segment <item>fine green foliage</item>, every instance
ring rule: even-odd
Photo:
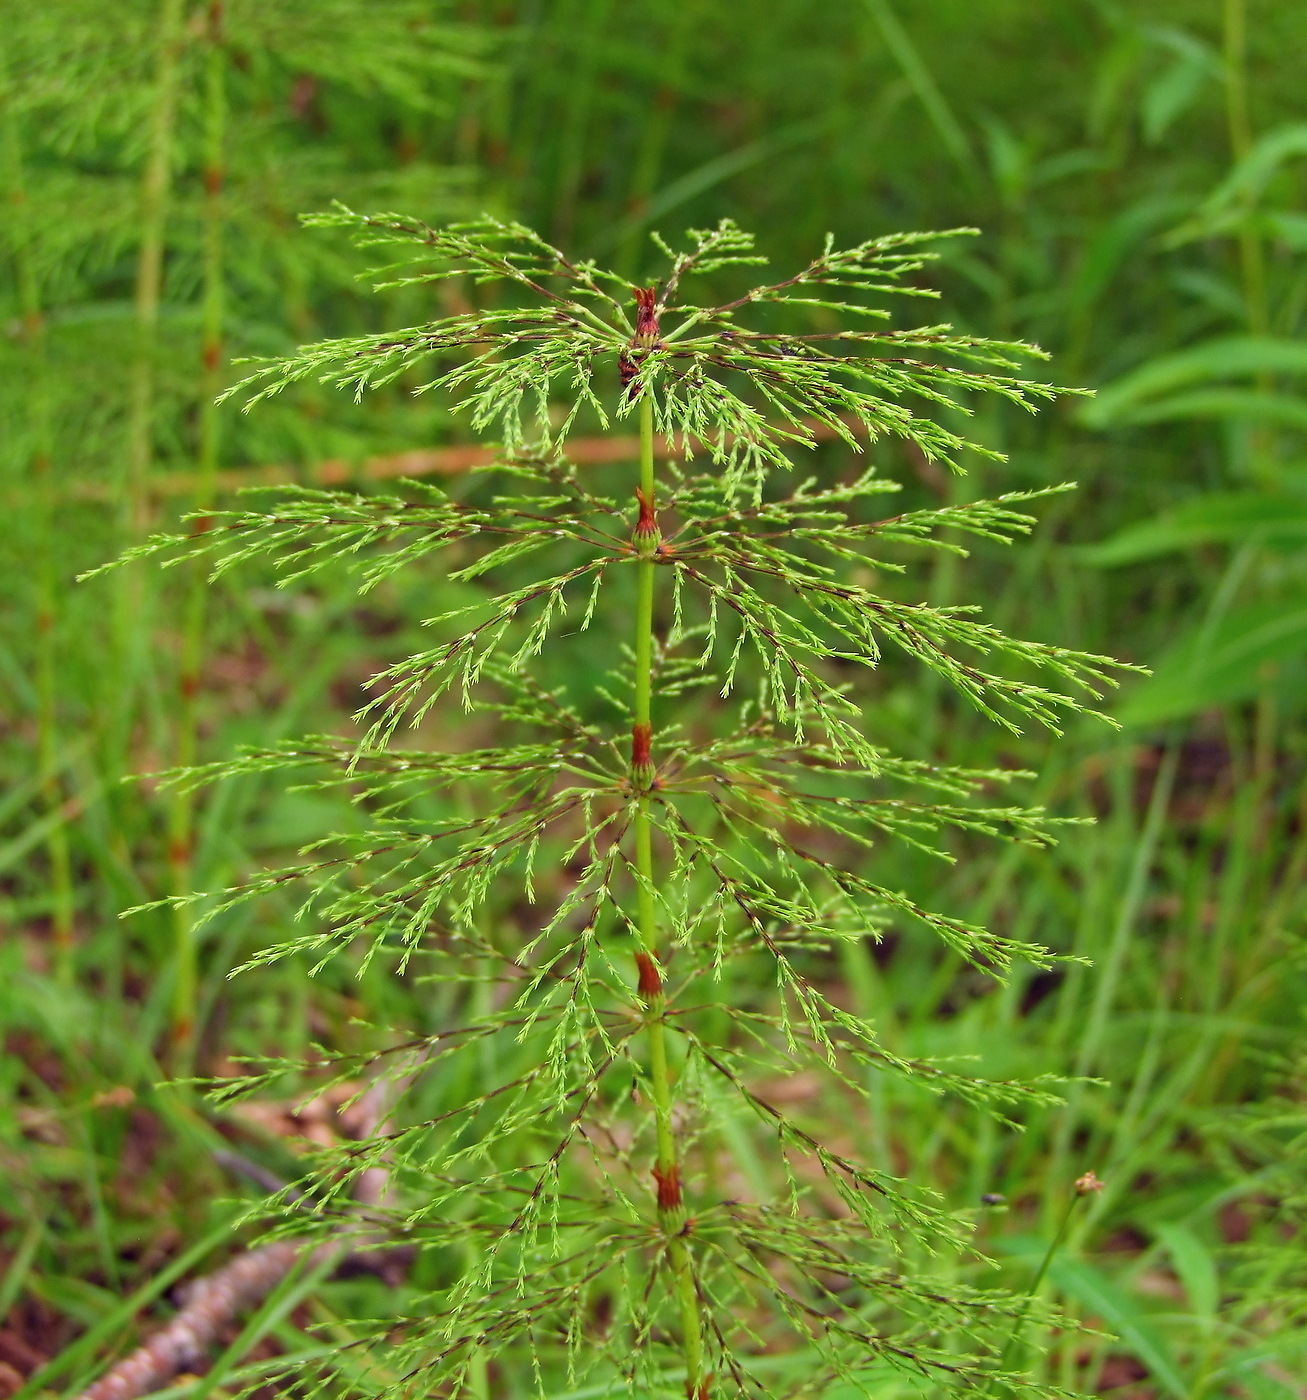
[[[72,578],[142,537],[125,521],[126,443],[150,447],[147,529],[173,530],[180,511],[243,505],[236,488],[279,481],[417,497],[395,477],[456,474],[452,499],[489,507],[489,485],[460,475],[487,455],[441,395],[409,392],[432,368],[353,402],[327,386],[299,383],[249,415],[209,406],[249,357],[504,303],[493,288],[418,285],[369,296],[343,229],[299,237],[293,216],[338,197],[357,210],[402,209],[434,225],[485,207],[647,285],[665,266],[646,232],[737,218],[785,274],[806,264],[830,228],[842,248],[876,233],[977,223],[985,233],[939,244],[946,312],[905,302],[921,318],[1050,350],[1056,379],[1100,389],[1032,416],[977,398],[965,434],[1010,455],[953,477],[891,439],[871,459],[904,487],[876,516],[1074,479],[1081,489],[1032,506],[1040,527],[1017,551],[976,539],[969,555],[883,549],[873,575],[841,559],[840,576],[903,601],[977,602],[1002,630],[1150,664],[1108,701],[1123,731],[1069,717],[1065,742],[988,724],[952,687],[890,647],[876,672],[828,663],[865,701],[874,744],[918,760],[1041,775],[978,799],[1098,818],[1045,848],[944,831],[951,864],[898,839],[853,856],[833,832],[809,843],[925,906],[1085,960],[1047,968],[1019,961],[1001,985],[895,912],[883,937],[793,956],[836,1004],[859,1011],[900,1058],[999,1080],[1092,1075],[1061,1107],[1009,1106],[1019,1127],[871,1061],[865,1110],[831,1074],[747,1075],[755,1093],[845,1153],[930,1188],[967,1215],[996,1271],[941,1252],[932,1263],[958,1281],[1030,1290],[1078,1175],[1092,1166],[1107,1188],[1080,1204],[1036,1291],[1094,1328],[1019,1326],[1010,1358],[1075,1392],[1296,1400],[1303,1368],[1300,1077],[1277,1103],[1274,1066],[1302,1042],[1304,873],[1303,378],[1280,347],[1303,342],[1307,305],[1296,0],[1066,6],[865,0],[842,6],[592,0],[361,1],[51,0],[8,10],[4,50],[0,491],[9,514],[1,563],[0,1138],[7,1202],[0,1210],[0,1293],[5,1387],[74,1397],[182,1306],[174,1289],[258,1241],[229,1201],[301,1176],[303,1144],[356,1137],[378,1095],[335,1113],[357,1082],[301,1104],[320,1075],[290,1076],[212,1114],[167,1075],[234,1075],[243,1055],[312,1062],[319,1044],[370,1073],[382,1050],[486,1020],[507,994],[483,963],[476,980],[428,980],[431,941],[400,976],[385,955],[356,979],[364,940],[309,979],[310,953],[228,981],[230,969],[297,931],[295,881],[198,929],[190,1050],[173,1033],[191,906],[119,921],[120,910],[178,891],[217,890],[294,861],[303,843],[371,825],[349,782],[305,791],[323,768],[257,771],[188,795],[121,778],[322,733],[354,743],[365,678],[440,637],[419,620],[473,598],[486,581],[439,578],[475,557],[466,545],[357,593],[343,566],[279,591],[257,558],[206,589],[204,560],[77,587]],[[305,1273],[225,1331],[216,1369],[157,1382],[175,1400],[295,1377],[287,1357],[360,1356],[351,1319],[405,1318],[467,1267],[463,1251],[401,1251],[374,1272]],[[604,670],[619,662],[637,569],[613,570],[588,632],[566,617],[532,671],[607,733]],[[783,1184],[768,1128],[722,1093],[692,1169],[694,1192],[763,1201]],[[395,1125],[437,1115],[529,1069],[510,1034],[496,1034],[415,1081]],[[526,944],[575,879],[543,846],[531,905],[514,879],[489,892],[481,926],[507,948]],[[734,727],[734,707],[686,654],[684,677],[659,679],[659,714],[703,743]],[[451,694],[401,747],[463,751],[536,740],[498,728],[482,684],[466,717]],[[626,499],[626,427],[603,440],[585,409],[566,448],[588,487]],[[763,1018],[778,1014],[773,960],[726,958],[711,998]],[[525,1347],[472,1363],[475,1400],[518,1400],[537,1392]],[[776,1333],[750,1364],[777,1390],[796,1388],[812,1359]],[[841,443],[794,455],[824,486],[856,476]],[[138,344],[135,291],[159,285],[158,322]],[[487,575],[496,593],[525,581],[549,551]],[[473,813],[468,776],[426,814]],[[711,1044],[736,1036],[718,1010],[699,1027]],[[171,817],[194,812],[190,852]],[[133,399],[148,360],[153,399]]]
[[[125,557],[208,558],[215,574],[267,556],[287,583],[323,569],[357,569],[364,591],[410,568],[459,601],[429,621],[436,640],[376,675],[358,743],[322,736],[172,775],[184,788],[242,774],[308,770],[307,786],[346,790],[362,814],[360,826],[206,904],[206,918],[292,885],[306,888],[297,928],[252,960],[381,958],[439,984],[495,986],[495,1008],[431,1035],[377,1028],[374,1050],[272,1060],[216,1087],[225,1101],[302,1073],[351,1085],[368,1073],[395,1081],[399,1098],[387,1130],[321,1155],[271,1213],[282,1231],[363,1227],[349,1187],[383,1167],[389,1191],[365,1226],[462,1265],[376,1332],[369,1360],[354,1348],[320,1373],[376,1395],[455,1394],[489,1355],[529,1357],[543,1393],[588,1382],[645,1395],[789,1394],[761,1360],[776,1349],[801,1359],[799,1391],[974,1388],[1043,1393],[1042,1385],[1001,1365],[1030,1300],[978,1287],[965,1224],[929,1193],[864,1160],[846,1134],[772,1102],[763,1086],[778,1075],[819,1071],[851,1107],[866,1097],[869,1065],[997,1114],[1057,1100],[1053,1080],[991,1082],[899,1054],[831,992],[821,970],[831,949],[896,931],[931,938],[999,980],[1018,961],[1048,967],[1053,953],[922,904],[875,876],[883,842],[903,842],[948,861],[958,832],[1046,845],[1053,825],[1041,810],[991,803],[1013,772],[969,771],[886,752],[858,682],[897,649],[1014,733],[1083,710],[1113,681],[1110,659],[1008,637],[965,608],[902,601],[890,586],[919,547],[959,550],[960,534],[1007,542],[1031,529],[1028,493],[883,517],[877,503],[895,486],[867,469],[830,483],[792,477],[794,455],[822,427],[855,451],[887,434],[952,465],[967,441],[928,413],[956,420],[979,393],[1028,405],[1055,392],[1014,372],[1031,348],[956,334],[947,326],[894,330],[881,303],[930,261],[929,236],[896,236],[823,252],[797,275],[714,303],[686,299],[763,260],[732,222],[693,232],[654,287],[636,289],[591,262],[574,262],[522,226],[488,220],[446,228],[341,210],[324,217],[395,253],[384,285],[448,281],[491,304],[390,334],[323,343],[262,367],[244,384],[252,402],[306,377],[362,391],[435,361],[429,384],[503,439],[503,462],[458,493],[412,484],[391,497],[289,489],[261,508],[217,513],[199,534],[156,537]],[[566,458],[568,434],[582,415],[640,421],[640,478],[633,505],[582,478]],[[634,642],[593,693],[546,670],[551,651],[582,653],[595,618],[628,612],[635,574]],[[468,751],[433,744],[432,707],[450,692],[495,714],[497,743]],[[534,901],[544,867],[569,876],[557,905],[535,908],[531,937],[514,943],[497,928],[491,897]],[[731,1125],[745,1122],[777,1157],[779,1194],[737,1180]],[[723,723],[710,735],[677,708],[685,692],[717,690]],[[775,999],[732,998],[735,973],[762,963]],[[655,482],[655,431],[679,458]],[[398,748],[401,724],[424,742]]]
[[[430,357],[475,350],[424,387],[456,394],[478,432],[497,427],[510,454],[526,445],[525,415],[542,450],[561,447],[579,412],[588,406],[605,425],[609,415],[593,384],[596,367],[625,360],[641,380],[616,411],[626,417],[649,387],[656,386],[655,419],[658,430],[700,440],[708,447],[730,493],[747,479],[757,494],[766,470],[789,469],[786,447],[810,440],[812,426],[827,428],[855,447],[858,424],[874,439],[885,432],[911,441],[931,460],[952,461],[965,439],[900,402],[904,394],[951,408],[959,391],[993,392],[1020,403],[1053,395],[1048,386],[991,372],[1015,369],[1031,347],[950,334],[949,326],[804,329],[754,328],[739,324],[740,313],[751,308],[843,313],[872,322],[888,322],[886,309],[845,300],[841,293],[935,295],[903,280],[934,258],[923,235],[893,235],[837,251],[829,237],[822,254],[794,276],[709,307],[682,299],[685,279],[763,262],[751,237],[725,219],[713,230],[690,230],[688,250],[677,252],[656,238],[670,265],[651,305],[631,306],[627,279],[590,261],[573,262],[524,225],[489,219],[437,230],[400,215],[363,216],[342,206],[307,223],[358,229],[361,244],[394,250],[398,261],[385,269],[377,290],[464,277],[475,285],[505,282],[527,303],[491,312],[467,311],[410,330],[324,342],[265,369],[255,401],[301,379],[312,378],[355,390],[387,384]],[[572,406],[560,425],[551,429],[547,411],[552,386],[561,380]]]

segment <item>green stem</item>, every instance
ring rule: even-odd
[[[1065,1238],[1075,1211],[1076,1205],[1085,1192],[1077,1182],[1054,1233],[1053,1237],[1027,1290],[1021,1307],[1000,1357],[996,1370],[999,1375],[1005,1372],[1019,1344],[1021,1335],[1032,1304],[1040,1289],[1050,1266]],[[986,1397],[991,1391],[992,1382],[987,1384],[983,1393]]]
[[[207,11],[204,93],[202,338],[199,401],[198,481],[194,505],[196,512],[207,512],[213,503],[220,442],[220,424],[215,400],[221,388],[224,322],[224,215],[223,194],[226,122],[224,20],[224,0],[210,0]],[[178,768],[195,763],[198,732],[197,706],[204,648],[206,584],[203,569],[193,562],[189,572],[179,674],[178,721],[175,756]],[[188,904],[174,908],[176,971],[172,1033],[175,1053],[185,1061],[191,1053],[196,1027],[197,956],[194,912]],[[188,792],[175,795],[169,813],[169,859],[171,892],[179,896],[191,893],[195,835],[195,797]]]
[[[649,755],[652,726],[654,616],[654,586],[659,539],[654,516],[655,494],[653,403],[648,392],[640,403],[640,521],[634,538],[638,555],[635,645],[635,690],[631,780],[634,804],[635,863],[638,877],[636,934],[640,997],[644,1005],[649,1057],[648,1078],[655,1116],[658,1213],[675,1282],[682,1323],[687,1396],[695,1397],[701,1385],[703,1350],[699,1302],[690,1253],[685,1241],[686,1215],[683,1202],[679,1157],[672,1119],[673,1093],[667,1053],[665,992],[658,954],[658,922],[655,895],[651,808],[656,781]]]
[[[172,178],[173,152],[182,51],[185,40],[183,0],[160,0],[158,15],[158,60],[145,163],[140,192],[140,235],[134,296],[135,340],[128,392],[125,464],[119,488],[119,506],[126,543],[138,543],[149,524],[149,479],[154,455],[157,337],[162,284],[168,197]],[[142,690],[153,699],[153,689],[145,681],[150,626],[140,570],[123,570],[118,590],[115,640],[119,651],[118,673],[121,691],[109,759],[110,770],[125,770],[133,720],[133,700]]]
[[[33,391],[28,400],[32,419],[32,474],[39,517],[35,583],[37,611],[36,626],[37,764],[42,804],[53,819],[66,805],[60,777],[59,685],[56,624],[58,604],[55,570],[58,505],[51,473],[52,443],[49,372],[46,327],[37,272],[32,254],[33,240],[22,168],[20,136],[12,108],[5,113],[4,148],[13,254],[17,276],[22,329],[29,351]],[[54,819],[46,840],[52,903],[53,964],[59,981],[72,979],[75,902],[66,822]]]
[[[1094,1072],[1147,891],[1155,854],[1164,828],[1178,765],[1180,747],[1173,737],[1164,753],[1142,828],[1138,835],[1126,887],[1119,905],[1111,941],[1087,1013],[1083,1013],[1072,1084],[1067,1096],[1050,1156],[1049,1181],[1056,1183],[1065,1177],[1075,1132],[1081,1121],[1087,1084]]]
[[[1227,130],[1232,156],[1237,164],[1250,153],[1253,139],[1248,99],[1246,0],[1224,0],[1223,28]],[[1252,222],[1250,208],[1246,208],[1240,224],[1239,237],[1243,286],[1250,330],[1257,335],[1268,334],[1269,313],[1262,242]]]
[[[1232,159],[1237,166],[1249,155],[1254,141],[1248,98],[1247,32],[1246,0],[1223,0],[1223,32],[1227,133]],[[1248,328],[1254,336],[1270,335],[1270,314],[1264,245],[1254,221],[1254,195],[1244,193],[1238,229],[1241,278]],[[1251,468],[1261,478],[1272,472],[1275,454],[1274,434],[1267,425],[1256,426],[1250,435]],[[1254,377],[1259,392],[1269,397],[1275,393],[1275,377],[1263,370]]]
[[[659,65],[659,86],[647,109],[640,149],[633,165],[626,205],[629,216],[635,216],[645,211],[663,165],[695,24],[698,0],[682,0],[673,8],[670,32],[665,37]],[[639,273],[640,250],[649,243],[643,223],[632,224],[622,242],[616,260],[616,268],[630,279]]]
[[[141,238],[136,271],[135,306],[137,345],[132,377],[128,432],[127,476],[124,506],[133,540],[141,534],[148,520],[148,476],[152,458],[155,341],[161,296],[165,224],[172,171],[172,151],[183,39],[183,8],[181,0],[161,0],[159,19],[159,61],[146,161],[141,190]]]

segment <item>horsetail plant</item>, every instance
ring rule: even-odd
[[[263,508],[216,513],[199,535],[157,537],[124,557],[210,558],[214,574],[266,557],[286,584],[323,569],[357,568],[363,590],[419,568],[451,606],[430,621],[436,639],[378,675],[356,741],[318,737],[171,775],[183,789],[228,776],[308,769],[367,813],[365,829],[329,839],[207,904],[206,919],[256,897],[305,886],[300,927],[251,960],[394,957],[399,970],[445,984],[453,1023],[375,1033],[366,1046],[321,1046],[308,1066],[274,1056],[214,1088],[221,1102],[304,1072],[342,1083],[391,1074],[402,1091],[388,1131],[311,1158],[298,1188],[269,1207],[282,1232],[331,1231],[360,1218],[349,1184],[384,1166],[389,1191],[365,1225],[414,1246],[426,1295],[359,1333],[360,1343],[324,1365],[319,1382],[380,1396],[484,1394],[489,1358],[505,1394],[519,1373],[553,1396],[581,1384],[593,1395],[937,1394],[979,1383],[1034,1394],[1040,1385],[998,1364],[1028,1302],[927,1271],[921,1260],[966,1246],[966,1219],[860,1156],[847,1122],[830,1133],[769,1098],[767,1082],[807,1065],[852,1103],[873,1067],[1009,1116],[1056,1099],[1055,1081],[994,1082],[900,1055],[824,989],[823,956],[832,946],[914,927],[1000,980],[1017,960],[1047,967],[1055,954],[949,916],[876,878],[878,843],[892,838],[948,858],[949,833],[981,833],[1046,845],[1053,823],[1040,811],[980,798],[1014,776],[898,756],[878,744],[857,683],[892,648],[930,669],[998,725],[1056,728],[1112,684],[1114,661],[1006,636],[963,608],[902,601],[870,585],[914,546],[960,550],[960,535],[1007,542],[1031,529],[1030,492],[886,516],[876,506],[895,486],[869,467],[830,481],[792,479],[793,459],[823,435],[855,452],[889,437],[955,469],[963,450],[999,459],[946,426],[979,394],[1027,406],[1056,392],[1018,373],[1033,347],[955,334],[946,324],[896,330],[879,302],[888,294],[935,295],[910,279],[930,261],[933,235],[896,235],[822,253],[794,276],[717,301],[691,295],[765,261],[733,222],[690,232],[657,285],[635,288],[589,261],[572,261],[522,225],[488,220],[436,229],[400,215],[362,216],[340,207],[311,219],[388,249],[385,287],[461,280],[455,314],[390,334],[324,342],[262,367],[244,383],[251,403],[308,377],[363,392],[435,362],[429,384],[504,445],[495,469],[448,491],[413,481],[391,496],[283,489]],[[627,499],[568,464],[567,437],[582,416],[639,423],[638,477]],[[500,743],[480,748],[395,741],[451,692],[498,715]],[[633,623],[628,647],[594,680],[599,629],[614,615]],[[696,709],[682,699],[706,685],[720,698]],[[772,1140],[775,1170],[759,1158],[758,1135]]]

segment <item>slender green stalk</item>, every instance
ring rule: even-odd
[[[1224,0],[1223,23],[1227,133],[1233,159],[1238,163],[1248,155],[1252,145],[1252,127],[1248,99],[1246,0]],[[1242,278],[1249,326],[1254,334],[1267,334],[1269,326],[1269,310],[1267,298],[1263,244],[1250,218],[1241,220],[1239,237]]]
[[[656,522],[653,411],[652,398],[647,396],[640,403],[640,514],[634,537],[638,556],[635,643],[635,695],[631,766],[638,889],[636,932],[638,944],[639,994],[644,1003],[649,1055],[649,1081],[656,1122],[656,1164],[654,1169],[659,1217],[666,1238],[667,1254],[674,1275],[682,1321],[687,1395],[694,1397],[698,1392],[702,1370],[702,1341],[699,1302],[689,1253],[684,1237],[686,1222],[678,1151],[672,1121],[673,1092],[667,1054],[665,1020],[666,1004],[658,954],[658,923],[655,894],[652,830],[649,808],[657,783],[651,759],[655,572],[659,535]]]
[[[1249,155],[1253,144],[1253,130],[1248,98],[1247,25],[1246,0],[1223,0],[1223,38],[1227,134],[1232,159],[1237,166]],[[1241,197],[1243,206],[1238,226],[1239,259],[1245,314],[1249,330],[1255,335],[1269,335],[1271,322],[1263,241],[1255,222],[1252,193],[1246,191]],[[1272,471],[1275,454],[1275,434],[1269,424],[1253,425],[1248,442],[1251,470],[1260,477]],[[1275,377],[1262,369],[1254,378],[1259,392],[1269,397],[1275,393]]]
[[[1102,1044],[1150,880],[1154,858],[1164,828],[1179,761],[1179,746],[1173,740],[1164,756],[1156,778],[1143,826],[1138,836],[1133,859],[1111,939],[1080,1036],[1073,1072],[1074,1079],[1063,1109],[1050,1158],[1049,1180],[1056,1183],[1066,1175],[1074,1131],[1080,1124],[1088,1077],[1096,1071]]]
[[[662,168],[684,73],[692,35],[700,18],[696,13],[697,0],[681,0],[674,5],[658,69],[659,85],[646,119],[639,150],[634,161],[626,206],[629,215],[635,215],[645,211]],[[645,242],[643,225],[633,223],[621,243],[615,265],[629,276],[637,276],[640,257]]]
[[[51,472],[52,453],[46,330],[39,279],[32,255],[19,135],[12,110],[5,112],[5,179],[11,207],[12,248],[17,276],[22,331],[30,355],[32,443],[31,462],[35,501],[39,515],[35,581],[37,608],[36,633],[37,762],[42,804],[52,821],[45,841],[52,899],[51,916],[55,971],[61,982],[71,979],[74,936],[74,897],[66,821],[57,818],[65,803],[59,776],[61,740],[59,714],[58,640],[57,635],[58,591],[54,568],[58,502]]]
[[[210,0],[207,12],[204,96],[202,345],[199,387],[199,451],[195,511],[206,512],[213,505],[220,444],[220,417],[215,401],[221,388],[224,324],[224,206],[223,197],[226,119],[224,21],[224,0]],[[195,762],[197,743],[197,703],[205,638],[206,583],[203,568],[192,564],[187,582],[186,610],[180,658],[176,763],[180,768]],[[190,905],[177,904],[173,910],[176,960],[172,1033],[175,1052],[184,1057],[189,1054],[195,1032],[195,1001],[197,976],[195,914]],[[171,891],[181,897],[193,888],[195,794],[185,791],[175,793],[169,813],[169,862]]]
[[[941,142],[968,185],[974,185],[976,168],[965,132],[917,47],[889,4],[887,0],[865,0],[866,6],[880,30],[887,46],[924,109]]]
[[[145,535],[149,522],[149,480],[154,453],[157,342],[168,197],[171,185],[177,104],[184,33],[182,0],[161,0],[158,15],[158,58],[145,165],[140,192],[140,223],[134,299],[135,333],[128,392],[125,453],[122,475],[118,485],[121,529],[131,543]],[[143,682],[150,625],[140,579],[124,578],[118,589],[115,635],[118,673],[124,693],[117,698],[107,763],[112,774],[124,771],[134,712],[133,700]],[[123,859],[130,859],[121,822],[114,833]]]
[[[1093,1172],[1088,1172],[1077,1180],[1049,1244],[1024,1296],[1021,1308],[1006,1341],[996,1369],[1000,1375],[1005,1371],[1017,1350],[1032,1303],[1037,1296],[1053,1260],[1064,1242],[1079,1200],[1102,1189],[1102,1184]],[[983,1394],[987,1396],[992,1392],[992,1383],[985,1387]]]
[[[598,86],[599,55],[612,7],[612,0],[582,0],[571,23],[578,25],[581,38],[573,54],[576,67],[568,89],[567,113],[562,130],[562,146],[554,206],[554,223],[561,240],[570,236],[585,171],[586,142]]]
[[[148,519],[148,476],[153,455],[154,353],[162,286],[163,248],[173,160],[172,156],[183,37],[183,0],[161,0],[159,15],[159,61],[147,156],[141,191],[140,245],[136,270],[135,309],[137,340],[130,394],[124,512],[133,538],[142,533]]]

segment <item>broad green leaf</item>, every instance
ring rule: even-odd
[[[1300,1400],[1301,1390],[1294,1385],[1290,1379],[1261,1370],[1244,1370],[1239,1372],[1238,1380],[1241,1391],[1253,1400]]]
[[[1272,424],[1307,431],[1307,400],[1286,395],[1234,389],[1216,389],[1172,395],[1146,404],[1116,420],[1119,425],[1141,426],[1167,422],[1227,418]]]
[[[1068,309],[1072,314],[1083,313],[1096,305],[1132,252],[1159,227],[1170,220],[1176,211],[1176,201],[1170,197],[1145,200],[1128,207],[1095,233],[1087,243],[1067,293]]]
[[[1260,689],[1266,665],[1297,661],[1307,655],[1307,597],[1299,596],[1282,600],[1259,602],[1232,611],[1213,629],[1197,627],[1155,665],[1153,676],[1135,690],[1116,713],[1123,724],[1142,725],[1187,717],[1202,710],[1248,698]]]
[[[1204,493],[1155,518],[1130,525],[1103,542],[1077,551],[1083,561],[1101,567],[1115,567],[1168,554],[1201,544],[1222,543],[1245,543],[1251,540],[1294,541],[1307,538],[1307,501],[1270,492]]]
[[[1165,355],[1144,363],[1104,388],[1080,410],[1080,420],[1090,428],[1104,428],[1139,421],[1138,414],[1159,397],[1191,386],[1264,374],[1287,375],[1307,375],[1307,342],[1264,336],[1239,336],[1212,339],[1185,350]]]
[[[46,1227],[46,1221],[41,1218],[33,1218],[28,1223],[0,1280],[0,1317],[8,1317],[10,1309],[21,1292],[34,1260]]]
[[[1302,1368],[1302,1360],[1307,1353],[1307,1328],[1283,1332],[1267,1341],[1260,1341],[1240,1349],[1215,1373],[1219,1377],[1237,1379],[1240,1386],[1246,1386],[1257,1394],[1277,1394],[1274,1390],[1263,1391],[1255,1387],[1254,1377],[1266,1375],[1256,1369],[1269,1360],[1283,1371],[1294,1371]],[[1293,1395],[1287,1388],[1283,1388],[1278,1394]]]
[[[1095,1267],[1082,1260],[1061,1257],[1053,1259],[1048,1276],[1058,1288],[1077,1301],[1118,1335],[1121,1342],[1148,1370],[1152,1378],[1164,1391],[1180,1400],[1190,1400],[1191,1388],[1179,1371],[1166,1344],[1141,1311],[1139,1302]]]
[[[1188,1228],[1175,1222],[1156,1226],[1153,1234],[1166,1249],[1195,1315],[1210,1319],[1215,1317],[1220,1298],[1220,1287],[1218,1269],[1211,1250]]]
[[[1284,243],[1293,251],[1302,251],[1307,248],[1307,213],[1273,211],[1262,215],[1262,225],[1272,237]]]
[[[1210,227],[1218,222],[1223,214],[1235,209],[1255,205],[1282,165],[1289,159],[1307,155],[1307,124],[1297,123],[1277,128],[1263,135],[1235,165],[1229,174],[1207,199],[1194,222],[1198,226]]]
[[[1162,38],[1176,53],[1176,59],[1145,88],[1141,101],[1141,123],[1145,140],[1150,145],[1156,145],[1163,139],[1176,119],[1195,102],[1207,80],[1220,81],[1221,71],[1219,61],[1209,48],[1182,31],[1170,30]]]

